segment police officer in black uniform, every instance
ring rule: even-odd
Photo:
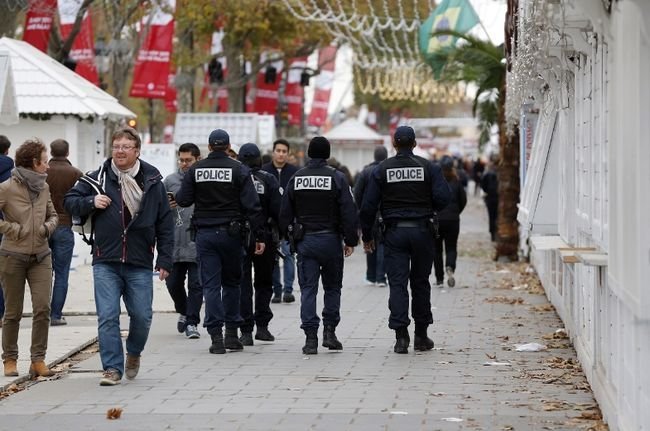
[[[433,349],[434,343],[427,335],[427,327],[433,323],[430,302],[430,285],[429,281],[434,255],[434,212],[443,209],[450,200],[450,191],[439,166],[413,154],[412,150],[416,145],[414,129],[403,125],[395,131],[393,144],[397,152],[396,156],[387,159],[377,166],[372,173],[362,205],[360,213],[364,250],[368,252],[374,249],[372,230],[377,210],[380,210],[384,225],[385,265],[390,288],[389,299],[390,318],[388,327],[396,331],[396,343],[393,350],[397,353],[407,353],[410,340],[408,329],[410,322],[408,315],[409,307],[409,295],[407,287],[410,281],[412,304],[412,316],[415,323],[414,349],[420,351]]]
[[[317,354],[319,318],[316,307],[319,276],[322,277],[324,295],[323,322],[324,326],[322,346],[332,350],[342,350],[342,345],[335,335],[335,329],[340,320],[340,298],[341,294],[344,258],[350,256],[358,242],[358,219],[352,192],[343,174],[326,164],[330,154],[330,143],[325,137],[315,137],[309,142],[308,155],[311,159],[305,168],[298,171],[290,180],[283,196],[280,217],[280,231],[286,234],[296,249],[298,258],[297,264],[299,285],[301,290],[301,327],[306,335],[306,343],[302,350],[304,354]]]
[[[204,325],[211,337],[210,353],[222,354],[228,350],[242,350],[243,346],[238,338],[238,328],[242,321],[240,314],[240,288],[244,239],[248,234],[245,221],[249,220],[251,232],[255,239],[255,254],[264,253],[263,230],[264,218],[258,197],[251,176],[249,168],[230,158],[226,152],[230,147],[229,134],[221,129],[216,129],[210,135],[208,140],[210,153],[207,158],[195,163],[185,175],[180,189],[175,198],[178,205],[184,207],[194,204],[193,226],[196,231],[197,254],[205,301],[205,314]],[[225,339],[222,330],[225,323]]]
[[[253,143],[247,143],[241,147],[238,156],[238,160],[251,169],[253,182],[259,198],[265,221],[264,237],[265,249],[261,255],[254,254],[255,247],[252,240],[248,244],[242,270],[240,310],[243,322],[240,327],[241,333],[240,340],[245,347],[254,345],[252,332],[255,325],[257,327],[255,339],[265,341],[274,341],[274,336],[269,332],[268,325],[273,316],[270,306],[271,298],[273,294],[272,277],[274,266],[275,251],[279,242],[278,227],[278,218],[281,200],[278,181],[273,175],[261,170],[261,155],[257,146]],[[254,266],[254,302],[253,297],[252,267]],[[253,312],[253,301],[255,311]]]

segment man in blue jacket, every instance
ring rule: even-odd
[[[174,237],[174,224],[161,174],[155,167],[139,159],[141,142],[138,132],[130,128],[121,128],[112,134],[112,157],[90,176],[102,184],[104,194],[96,194],[91,186],[80,180],[64,197],[64,207],[71,215],[80,217],[93,216],[94,242],[92,246],[94,290],[98,322],[98,334],[100,354],[104,373],[99,385],[110,386],[119,384],[124,373],[128,379],[134,379],[138,375],[141,354],[146,344],[152,319],[153,284],[152,267],[159,271],[159,280],[165,280],[172,268],[172,253]],[[120,328],[120,301],[122,297],[130,317],[129,332],[126,342],[126,365],[124,359]],[[154,267],[154,247],[159,253]]]
[[[409,321],[409,282],[411,291],[412,315],[415,325],[414,349],[418,351],[432,350],[434,343],[427,335],[427,327],[433,323],[430,300],[431,287],[429,282],[434,256],[434,212],[443,209],[450,201],[450,191],[439,166],[413,154],[416,143],[414,130],[406,125],[396,128],[393,144],[397,152],[396,156],[386,159],[373,170],[361,208],[360,215],[364,251],[371,252],[375,247],[372,230],[379,208],[384,223],[385,265],[389,283],[389,328],[396,331],[395,353],[408,353],[410,338],[408,331]]]

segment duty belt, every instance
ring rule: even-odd
[[[390,223],[389,225],[390,227],[407,228],[415,228],[424,227],[425,225],[425,220],[402,220],[404,221],[399,221],[394,223]]]

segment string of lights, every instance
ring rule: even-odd
[[[340,43],[348,43],[353,51],[353,72],[356,85],[363,94],[378,95],[381,99],[390,101],[407,100],[422,103],[456,103],[464,98],[464,88],[457,85],[444,85],[435,81],[429,68],[420,58],[418,32],[421,24],[420,9],[431,11],[432,1],[413,0],[409,11],[405,11],[405,1],[390,2],[386,0],[347,1],[339,0],[282,0],[288,11],[296,18],[303,21],[325,23],[330,34]]]

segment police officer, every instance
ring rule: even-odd
[[[431,272],[434,254],[433,212],[440,210],[446,206],[450,198],[449,188],[441,173],[440,167],[420,157],[413,155],[412,149],[416,146],[414,130],[406,125],[396,128],[393,144],[397,152],[396,156],[387,159],[377,166],[372,173],[360,212],[364,250],[370,253],[375,247],[371,231],[379,208],[384,224],[385,266],[389,283],[389,307],[390,311],[389,328],[396,331],[396,343],[393,350],[397,353],[407,353],[410,340],[408,329],[409,294],[407,288],[410,280],[412,303],[412,316],[415,323],[414,349],[420,351],[433,349],[434,343],[427,335],[427,327],[433,323],[431,310],[429,277]]]
[[[335,329],[340,320],[340,300],[343,270],[343,258],[350,256],[358,242],[358,220],[354,201],[351,190],[343,174],[328,166],[326,161],[330,155],[330,143],[325,137],[315,137],[309,142],[308,155],[311,159],[305,168],[299,170],[290,180],[283,196],[280,217],[280,230],[287,235],[296,249],[298,258],[297,266],[299,283],[301,291],[301,327],[306,335],[306,341],[302,350],[304,354],[317,354],[319,318],[316,307],[319,276],[322,277],[324,295],[323,322],[324,326],[322,346],[332,350],[342,350],[342,345],[335,335]]]
[[[257,146],[252,143],[246,143],[239,149],[238,160],[251,169],[253,180],[260,202],[265,220],[264,238],[265,248],[261,255],[254,255],[254,245],[251,241],[247,248],[243,263],[240,301],[242,322],[240,340],[244,346],[250,346],[254,344],[252,335],[253,327],[257,327],[255,339],[265,341],[274,341],[274,336],[268,331],[268,325],[273,316],[270,306],[271,298],[273,294],[272,277],[274,267],[275,253],[279,241],[278,228],[278,218],[281,200],[278,181],[273,175],[261,170],[261,155]],[[253,297],[252,266],[254,266],[254,302]],[[253,314],[253,301],[255,309]]]
[[[208,139],[210,153],[207,158],[196,163],[189,169],[175,198],[178,205],[184,208],[194,204],[193,226],[196,230],[196,243],[199,266],[205,300],[205,314],[204,325],[211,337],[210,353],[222,354],[228,350],[242,350],[243,346],[238,338],[238,328],[242,320],[240,316],[240,286],[245,228],[245,219],[250,221],[252,235],[256,238],[255,254],[262,254],[264,250],[263,229],[264,220],[259,200],[252,181],[249,168],[228,157],[227,151],[230,147],[229,134],[221,129],[214,129]],[[221,330],[225,323],[225,339]]]

